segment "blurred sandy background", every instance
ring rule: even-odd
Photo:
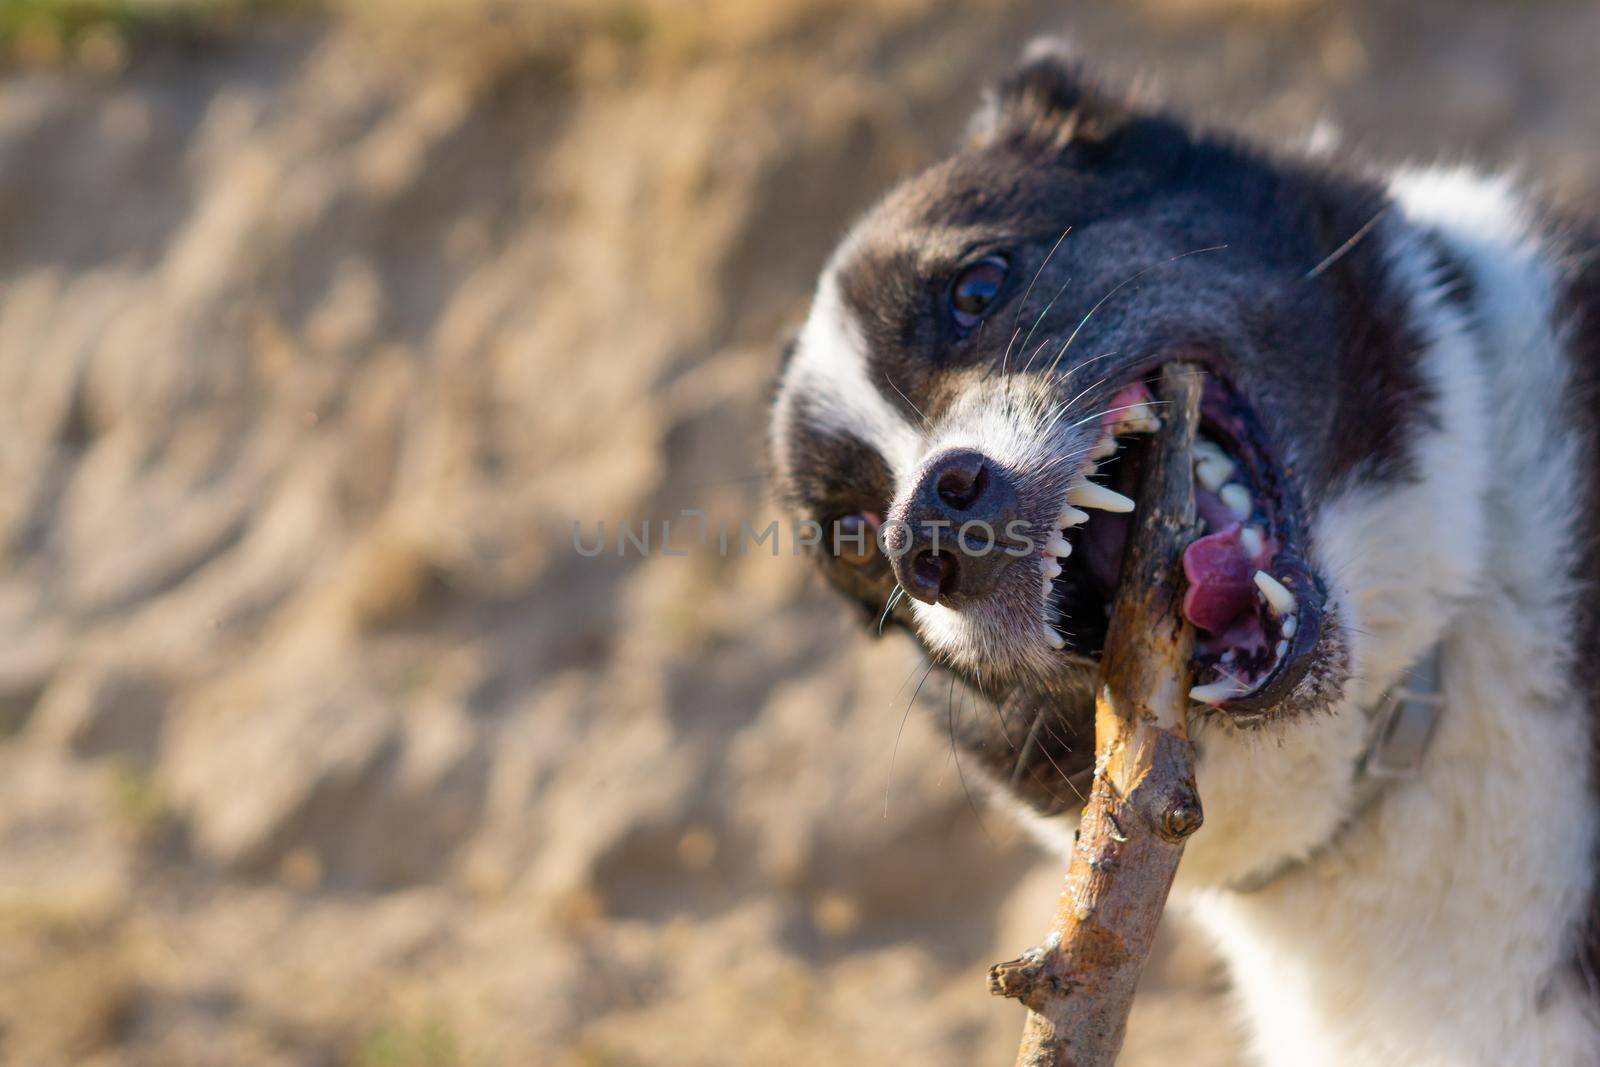
[[[1035,942],[1059,877],[997,811],[970,807],[943,730],[947,693],[930,682],[900,734],[916,661],[903,641],[869,642],[794,558],[578,558],[570,524],[707,510],[714,521],[764,515],[762,428],[779,336],[802,316],[811,279],[844,225],[896,176],[952,146],[977,92],[1035,32],[1065,30],[1116,75],[1152,79],[1181,105],[1280,137],[1329,121],[1364,153],[1520,164],[1578,207],[1600,203],[1600,7],[1589,3],[1029,2],[1022,0],[608,0],[592,3],[236,3],[0,0],[0,863],[0,1063],[23,1065],[489,1065],[956,1064],[1009,1062],[1021,1015],[984,992],[985,967]],[[1174,925],[1136,1015],[1127,1063],[1233,1064],[1239,1057],[1220,976],[1193,937]]]

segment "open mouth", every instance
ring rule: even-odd
[[[1204,532],[1184,552],[1184,615],[1196,627],[1195,684],[1190,696],[1197,702],[1241,712],[1265,711],[1284,697],[1308,668],[1320,635],[1322,593],[1298,553],[1296,512],[1286,483],[1288,472],[1273,457],[1250,407],[1221,378],[1208,373],[1201,409],[1201,426],[1193,453],[1197,510]],[[1049,640],[1067,654],[1083,658],[1097,658],[1103,646],[1130,528],[1131,499],[1137,491],[1150,433],[1159,427],[1159,414],[1148,384],[1142,380],[1120,390],[1101,419],[1102,436],[1084,461],[1079,482],[1068,493],[1061,513],[1059,535],[1049,538],[1040,555],[1042,602]]]

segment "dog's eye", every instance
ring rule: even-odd
[[[949,299],[952,317],[963,329],[976,325],[998,297],[1007,275],[1008,265],[1006,260],[999,256],[988,256],[964,268],[956,278],[951,288]]]
[[[880,523],[878,517],[871,513],[859,512],[838,517],[832,525],[830,549],[835,557],[841,562],[855,566],[863,566],[872,562],[878,555],[877,535]]]

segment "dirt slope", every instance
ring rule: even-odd
[[[761,439],[777,337],[802,315],[811,278],[846,223],[896,176],[950,146],[979,86],[1035,31],[1065,28],[1117,73],[1153,72],[1175,100],[1280,135],[1326,117],[1375,153],[1524,161],[1572,203],[1596,204],[1595,8],[1574,3],[1524,5],[1084,4],[791,0],[765,6],[718,1],[708,7],[647,3],[537,39],[458,22],[445,31],[277,22],[205,51],[152,51],[112,81],[81,73],[13,73],[0,82],[0,953],[0,1061],[9,1064],[709,1065],[1006,1062],[1020,1019],[983,992],[983,968],[1037,937],[1058,877],[996,811],[970,808],[938,717],[978,713],[925,686],[902,732],[918,666],[900,641],[866,642],[794,558],[578,557],[571,525],[705,510],[713,522],[763,514]],[[1236,1063],[1218,976],[1190,937],[1168,946],[1137,1017],[1128,1062]]]

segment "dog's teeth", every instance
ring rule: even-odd
[[[1284,658],[1289,648],[1289,644],[1287,640],[1280,640],[1276,643],[1274,651],[1276,659],[1280,660]]]
[[[1044,629],[1044,635],[1047,642],[1054,648],[1058,650],[1064,649],[1065,645],[1065,640],[1063,636],[1051,626],[1045,624]]]
[[[1053,579],[1047,576],[1041,580],[1041,592],[1044,599],[1048,601],[1053,592]]]
[[[1132,511],[1135,505],[1133,500],[1102,485],[1085,480],[1075,484],[1067,491],[1067,500],[1069,504],[1116,513],[1124,513]]]
[[[1232,649],[1228,649],[1221,655],[1220,660],[1223,664],[1231,665],[1236,660],[1236,652]]]
[[[1265,598],[1274,615],[1281,617],[1293,617],[1297,611],[1297,601],[1293,593],[1267,572],[1258,570],[1254,576],[1254,583]]]
[[[1140,402],[1119,413],[1116,421],[1119,431],[1127,433],[1153,433],[1160,429],[1160,422],[1151,408],[1147,404]]]
[[[1192,447],[1192,451],[1197,460],[1214,459],[1228,460],[1228,458],[1220,446],[1206,438],[1197,438]]]
[[[1041,570],[1043,575],[1047,581],[1053,579],[1061,574],[1063,569],[1060,563],[1054,558],[1048,556],[1044,558]]]
[[[1249,492],[1244,486],[1237,484],[1230,484],[1222,487],[1218,495],[1223,503],[1239,520],[1243,521],[1249,517],[1253,509],[1253,505]]]
[[[1264,549],[1263,537],[1259,529],[1253,526],[1245,526],[1240,533],[1240,539],[1241,545],[1248,557],[1253,560],[1261,555]]]
[[[1280,625],[1280,629],[1284,638],[1293,638],[1297,631],[1297,617],[1294,615],[1290,615],[1283,619]]]
[[[1088,458],[1092,461],[1108,458],[1117,452],[1118,446],[1114,436],[1107,434],[1101,437],[1091,449],[1088,454]]]
[[[1226,485],[1236,469],[1234,463],[1224,458],[1208,457],[1201,460],[1196,466],[1195,472],[1197,478],[1205,489],[1214,493]]]
[[[1044,552],[1050,556],[1065,557],[1069,556],[1071,552],[1071,544],[1057,533],[1049,537],[1044,544]]]
[[[1198,702],[1215,706],[1238,694],[1240,690],[1232,680],[1225,680],[1193,687],[1189,692],[1190,698]]]
[[[1081,524],[1087,521],[1089,517],[1087,513],[1069,505],[1064,505],[1058,520],[1058,525],[1062,528],[1067,528]]]

